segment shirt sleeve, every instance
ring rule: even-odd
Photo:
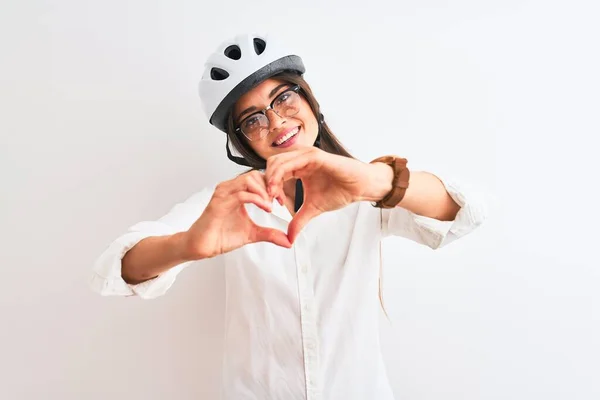
[[[96,260],[94,264],[89,285],[93,291],[104,296],[138,296],[145,299],[155,298],[164,294],[173,284],[179,272],[192,262],[182,263],[170,269],[157,277],[135,285],[129,284],[124,281],[121,274],[122,259],[127,252],[143,239],[148,237],[169,235],[187,230],[201,215],[211,198],[214,188],[207,188],[191,196],[183,202],[175,205],[168,213],[155,221],[145,221],[135,224],[110,244]]]
[[[406,238],[434,249],[442,247],[468,234],[481,225],[488,215],[488,209],[482,194],[456,181],[447,179],[436,174],[445,186],[447,192],[461,208],[453,221],[442,221],[432,218],[420,216],[400,207],[382,210],[382,233],[384,237],[392,235]]]

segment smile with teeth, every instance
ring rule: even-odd
[[[296,127],[296,128],[289,132],[285,135],[280,138],[273,143],[275,144],[273,145],[278,146],[284,143],[296,135],[299,131],[299,127]]]

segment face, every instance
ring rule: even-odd
[[[307,101],[299,91],[289,91],[295,85],[276,79],[268,79],[263,82],[241,97],[233,108],[233,115],[236,128],[240,128],[246,141],[259,156],[266,160],[272,155],[305,147],[313,146],[318,134],[318,123]],[[272,105],[263,115],[261,111]]]

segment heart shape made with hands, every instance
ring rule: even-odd
[[[292,244],[300,232],[310,220],[325,212],[336,210],[362,199],[369,181],[369,167],[360,161],[350,158],[329,153],[314,147],[277,154],[268,159],[265,174],[268,194],[283,206],[285,195],[283,189],[284,182],[293,179],[299,179],[303,182],[304,194],[304,201],[302,206],[289,223],[287,235],[289,240]]]

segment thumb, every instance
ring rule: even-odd
[[[279,230],[255,225],[250,236],[250,242],[270,242],[283,247],[290,248],[292,245],[285,233]]]
[[[321,211],[309,205],[306,204],[300,208],[300,209],[294,216],[288,227],[288,236],[290,243],[294,243],[294,242],[298,235],[308,222],[315,217],[321,214]]]

